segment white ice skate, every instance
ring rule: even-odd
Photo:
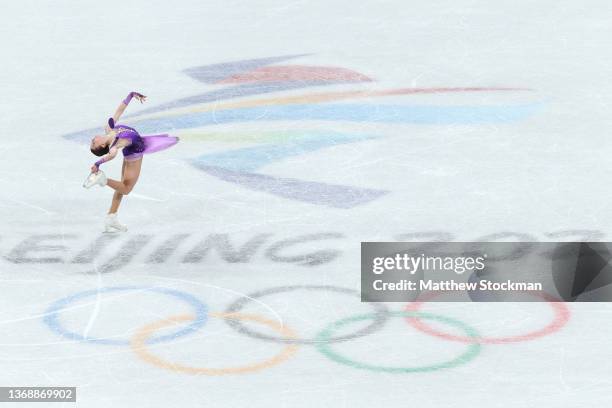
[[[118,214],[114,213],[112,214],[108,214],[106,218],[105,225],[105,232],[108,233],[125,232],[129,229],[124,225],[118,222],[117,215]]]
[[[97,173],[91,173],[84,182],[83,185],[84,188],[90,188],[96,184],[101,186],[102,187],[106,185],[107,183],[107,179],[103,171],[99,170],[98,171]]]

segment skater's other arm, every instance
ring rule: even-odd
[[[116,110],[112,118],[112,125],[109,123],[105,126],[106,132],[110,132],[111,128],[116,123],[124,112],[131,100],[134,97],[142,103],[146,102],[146,96],[141,94],[137,92],[130,92],[127,96],[121,103]],[[110,122],[110,118],[109,121]]]
[[[91,171],[93,173],[97,173],[101,164],[109,161],[114,159],[116,156],[120,148],[125,147],[123,146],[114,146],[110,148],[108,153],[103,156],[93,165],[92,164]]]

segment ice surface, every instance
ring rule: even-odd
[[[611,306],[604,304],[571,304],[568,323],[552,334],[520,343],[483,345],[478,355],[459,365],[430,372],[393,373],[369,371],[333,362],[313,344],[275,343],[230,328],[221,315],[235,301],[265,291],[239,310],[260,320],[240,322],[249,330],[275,337],[278,323],[301,338],[313,339],[336,320],[373,312],[350,291],[359,289],[359,242],[369,240],[608,240],[612,234],[610,119],[611,7],[610,2],[532,1],[335,1],[287,2],[258,0],[249,2],[227,1],[130,2],[22,1],[4,4],[0,19],[2,62],[0,193],[2,296],[0,300],[0,385],[78,386],[78,407],[368,407],[372,406],[535,407],[604,406],[612,402]],[[150,96],[145,107],[133,101],[123,122],[149,133],[169,132],[183,138],[173,149],[145,157],[139,183],[122,205],[119,217],[131,230],[117,237],[100,234],[111,195],[110,189],[80,187],[94,159],[82,139],[104,124],[120,100],[133,89]],[[368,335],[331,345],[333,351],[371,365],[416,367],[451,360],[465,352],[468,345],[427,336],[395,317],[379,328],[364,319],[336,328],[335,336],[361,332]],[[548,304],[439,304],[427,304],[424,310],[459,320],[487,336],[513,336],[542,328],[554,318]],[[180,330],[186,336],[148,345],[146,350],[127,345],[158,321],[196,312],[200,300],[212,314],[204,326],[163,327],[151,335],[167,337]],[[279,364],[252,372],[215,376],[182,372],[181,366],[220,368],[254,364],[275,356]],[[52,320],[54,303],[86,291],[94,291],[59,305],[65,308]],[[118,177],[121,161],[105,164],[107,175]],[[297,285],[327,287],[316,289],[291,289]],[[402,311],[402,304],[388,304],[389,310]],[[462,330],[431,321],[446,331]]]

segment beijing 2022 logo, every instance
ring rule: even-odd
[[[308,121],[333,122],[429,125],[438,126],[511,123],[529,117],[542,104],[536,103],[449,105],[417,104],[419,96],[429,94],[525,92],[530,89],[510,87],[461,87],[365,89],[364,84],[375,82],[372,78],[350,69],[326,66],[304,65],[280,65],[286,61],[309,56],[302,54],[230,62],[189,68],[183,72],[199,82],[218,86],[214,90],[186,97],[147,109],[125,119],[142,133],[177,133],[185,143],[195,140],[215,140],[215,134],[204,130],[207,126],[253,122],[263,122],[261,128],[255,132],[217,134],[217,141],[243,142],[249,146],[220,152],[206,153],[188,159],[193,166],[209,175],[241,187],[315,205],[348,209],[370,202],[390,193],[386,190],[326,183],[265,174],[262,170],[269,165],[286,159],[342,144],[357,143],[383,137],[379,135],[330,130],[322,131],[320,125],[313,130],[266,130],[266,123],[283,121],[304,123]],[[63,136],[68,139],[82,142],[87,141],[97,129],[88,129]],[[406,103],[378,104],[371,102],[381,97],[391,97]],[[343,90],[325,92],[323,88],[343,84]],[[346,90],[346,85],[354,85],[354,89]]]

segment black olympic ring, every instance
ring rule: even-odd
[[[255,338],[279,343],[292,344],[310,344],[333,343],[351,340],[368,335],[382,328],[389,316],[389,310],[383,303],[368,303],[368,305],[374,309],[374,318],[370,324],[362,329],[354,333],[340,336],[332,337],[326,340],[291,338],[286,338],[268,335],[257,332],[248,328],[238,320],[224,320],[228,325],[240,333]],[[236,313],[240,311],[249,303],[256,299],[269,295],[297,290],[328,291],[347,294],[360,298],[360,294],[358,291],[346,288],[328,285],[290,285],[276,287],[254,292],[237,300],[226,309],[224,313]]]

